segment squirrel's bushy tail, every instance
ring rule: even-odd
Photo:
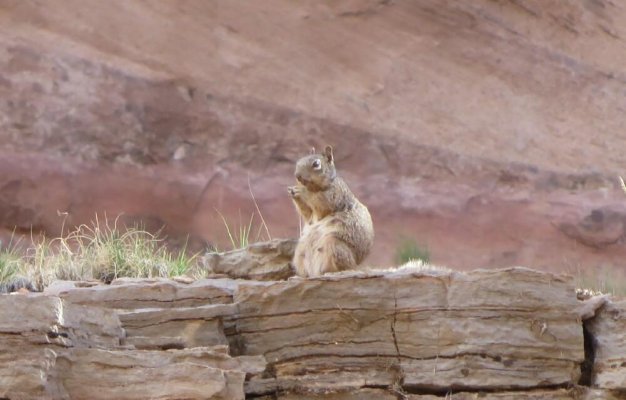
[[[354,256],[354,252],[350,246],[342,240],[330,235],[323,241],[321,253],[323,255],[322,266],[322,273],[332,272],[336,272],[353,269],[357,266],[357,263]]]

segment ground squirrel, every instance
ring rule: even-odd
[[[322,154],[314,154],[301,158],[296,165],[295,174],[298,184],[287,189],[305,223],[301,236],[296,247],[293,262],[298,275],[308,277],[318,276],[325,273],[353,269],[359,265],[368,254],[373,243],[374,233],[371,217],[366,207],[356,198],[342,178],[337,175],[334,163],[332,147],[327,145]]]

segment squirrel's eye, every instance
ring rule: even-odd
[[[312,164],[312,168],[315,170],[319,170],[321,167],[321,163],[319,159],[315,159]]]

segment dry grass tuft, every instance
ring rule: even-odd
[[[3,283],[11,281],[19,277],[21,264],[21,258],[17,244],[11,241],[7,244],[5,244],[0,241],[0,283]]]
[[[97,218],[89,225],[82,225],[62,237],[50,239],[44,237],[19,253],[15,246],[0,249],[0,283],[6,282],[19,276],[28,278],[40,290],[55,280],[100,280],[108,282],[120,277],[170,277],[186,275],[194,278],[201,276],[198,254],[189,255],[185,246],[178,251],[172,252],[166,246],[163,238],[137,227],[126,227],[118,229],[116,218],[111,224],[107,219],[103,221]]]
[[[590,269],[578,269],[572,272],[575,282],[576,287],[580,290],[596,294],[609,294],[618,297],[626,297],[626,272],[619,267],[605,267]]]

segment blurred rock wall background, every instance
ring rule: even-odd
[[[449,1],[349,0],[331,4],[312,1],[267,0],[262,2],[186,0],[180,1],[0,0],[0,236],[40,234],[59,235],[62,228],[88,222],[98,213],[124,224],[140,223],[152,230],[164,229],[173,244],[189,239],[195,249],[211,244],[228,247],[222,215],[234,225],[247,224],[255,210],[251,190],[273,237],[298,236],[298,219],[284,188],[292,183],[293,163],[312,146],[334,145],[337,166],[357,195],[371,208],[377,232],[376,247],[367,263],[389,265],[402,237],[409,237],[429,250],[433,262],[460,268],[520,265],[538,268],[567,270],[621,266],[625,256],[626,196],[619,189],[617,176],[626,169],[626,5],[614,0],[503,0]]]

